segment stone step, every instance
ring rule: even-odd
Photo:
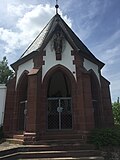
[[[22,134],[16,134],[18,135],[13,135],[13,139],[19,139],[24,140],[24,135]]]
[[[72,149],[77,150],[87,150],[92,149],[90,150],[95,150],[95,146],[93,145],[87,144],[83,145],[78,143],[74,144],[58,144],[44,145],[37,145],[29,147],[25,147],[22,149],[29,151],[46,151],[44,150],[48,151],[57,150],[65,151],[66,149],[66,151],[70,150],[74,150]]]
[[[85,140],[84,136],[81,134],[76,133],[72,134],[74,133],[70,133],[66,132],[64,133],[60,132],[62,133],[53,133],[55,134],[51,133],[46,133],[46,134],[41,136],[40,139],[46,140],[57,139],[74,139]]]
[[[6,141],[7,142],[15,144],[22,144],[20,145],[24,144],[24,140],[20,139],[7,138]]]
[[[1,155],[0,159],[6,160],[13,159],[26,159],[30,158],[28,159],[33,158],[62,158],[66,157],[66,158],[70,157],[75,158],[90,157],[98,157],[100,155],[100,151],[94,150],[74,150],[72,151],[46,151],[30,152],[20,152],[20,151],[16,153],[17,152],[8,155],[2,156]]]
[[[10,143],[17,144],[24,144],[28,145],[32,144],[41,145],[42,144],[46,145],[55,144],[53,145],[58,144],[85,144],[85,142],[79,139],[53,139],[45,140],[47,139],[43,140],[44,139],[35,142],[31,141],[33,142],[30,141],[26,142],[25,143],[23,139],[15,138],[7,138],[6,141]]]
[[[18,152],[32,152],[47,151],[72,151],[73,149],[76,150],[95,150],[95,147],[93,145],[89,144],[82,145],[80,144],[72,144],[74,145],[68,144],[61,145],[59,144],[55,145],[51,144],[53,145],[29,145],[25,146],[27,145],[20,146],[15,148],[15,145],[14,148],[7,148],[6,150],[2,150],[0,153],[0,156],[4,156],[8,154],[12,154]]]
[[[49,139],[45,140],[47,139],[43,140],[43,139],[36,142],[35,144],[70,144],[68,143],[73,144],[79,144],[77,143],[82,144],[86,143],[82,140],[80,139],[71,139],[73,138],[69,139],[57,139],[53,138],[55,139]]]
[[[35,159],[37,158],[27,159],[24,160],[104,160],[104,158],[102,157],[95,157],[91,156],[93,157],[81,157],[77,158],[69,157],[55,158],[41,158],[37,159],[39,158]],[[21,159],[16,159],[19,160],[23,160]]]
[[[78,142],[71,143],[73,142],[70,139],[68,144],[68,139],[66,144],[66,140],[64,140],[64,143],[59,143],[58,139],[57,141],[56,139],[56,143],[44,144],[44,143],[40,145],[14,145],[15,148],[8,149],[1,151],[0,152],[0,159],[7,160],[30,159],[30,158],[39,159],[63,159],[61,158],[65,159],[66,157],[66,159],[70,157],[74,159],[79,158],[79,159],[83,157],[84,160],[86,156],[89,160],[91,156],[92,157],[94,157],[90,159],[95,159],[97,156],[97,159],[96,160],[99,158],[100,160],[104,160],[102,159],[100,159],[101,152],[97,150],[95,150],[95,148],[93,145],[89,144],[82,144]]]

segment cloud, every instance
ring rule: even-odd
[[[38,29],[40,31],[50,19],[54,14],[54,10],[52,6],[51,8],[49,5],[42,6],[44,5],[38,5],[34,7],[32,11],[28,12],[20,19],[19,20],[17,24],[17,26],[22,32],[26,32],[27,30],[27,32],[31,30],[33,32]]]
[[[119,54],[120,50],[120,45],[118,45],[114,47],[106,50],[105,53],[105,55],[104,53],[102,57],[103,61],[106,61],[108,65],[109,64],[113,64],[116,60],[116,58],[120,53]]]
[[[16,50],[16,44],[18,47],[17,43],[19,42],[18,33],[16,32],[12,32],[12,31],[8,29],[0,28],[0,40],[4,42],[3,45],[4,43],[3,47],[5,51],[5,53],[9,53],[13,51],[15,48]]]
[[[120,35],[119,37],[120,33],[120,30],[117,30],[115,33],[110,36],[105,40],[101,42],[99,43],[101,44],[96,44],[95,47],[92,48],[93,52],[97,53],[99,58],[103,61],[107,62],[107,65],[112,64],[117,60],[116,57],[118,57],[120,49],[120,45],[119,40],[120,42]]]
[[[20,17],[24,15],[27,11],[29,11],[35,7],[33,5],[19,4],[20,5],[16,4],[9,4],[8,2],[7,7],[7,12],[9,15],[10,16],[15,17],[13,16],[18,17]]]
[[[42,5],[43,4],[38,5],[34,5],[18,4],[20,5],[12,4],[8,4],[7,9],[7,14],[9,14],[9,19],[12,19],[12,23],[10,29],[9,27],[5,28],[6,27],[0,27],[0,41],[2,42],[3,46],[2,45],[5,55],[6,53],[9,57],[9,54],[12,54],[17,51],[18,53],[18,50],[22,50],[23,48],[27,47],[29,43],[31,43],[40,32],[43,28],[48,22],[55,14],[55,8],[49,5],[50,4]],[[62,11],[59,11],[64,20],[68,23],[69,26],[73,25],[72,24],[71,20],[65,15],[65,17],[62,13]],[[19,56],[20,58],[20,55]]]
[[[94,47],[92,49],[93,53],[96,53],[97,58],[98,58],[106,64],[104,68],[102,69],[102,73],[111,83],[112,102],[113,101],[115,101],[119,95],[120,93],[120,75],[119,71],[120,53],[120,36],[120,30],[118,30],[113,33],[115,34],[108,35],[110,36],[106,38],[106,40],[98,42],[99,43],[94,44]]]
[[[43,28],[54,15],[55,14],[55,10],[53,6],[52,8],[49,4],[44,5],[40,4],[42,5],[38,5],[34,6],[34,7],[31,11],[26,13],[20,20],[19,18],[17,25],[16,24],[17,28],[18,28],[23,32],[29,32],[29,31],[33,32],[37,31],[35,32],[40,32]],[[65,15],[64,17],[61,11],[60,12],[62,18],[63,16],[63,18],[70,27],[71,25],[71,20]]]
[[[74,11],[72,12],[76,12],[77,17],[78,18],[74,19],[74,23],[75,25],[73,26],[75,30],[75,31],[82,41],[86,41],[91,35],[93,32],[97,27],[100,23],[103,15],[107,6],[106,7],[106,2],[103,3],[103,1],[99,1],[93,0],[94,1],[87,0],[85,1],[80,1],[80,3],[78,3],[78,5],[74,6],[73,9]],[[79,4],[79,9],[78,11],[78,6]],[[78,19],[79,17],[79,21]]]
[[[120,95],[120,84],[119,86],[120,82],[120,73],[114,73],[116,74],[111,74],[109,77],[109,78],[111,82],[112,98],[112,100],[113,102],[117,100],[117,96],[118,98]]]

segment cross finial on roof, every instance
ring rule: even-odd
[[[56,5],[55,6],[56,10],[56,14],[58,14],[58,10],[59,6],[58,4],[58,0],[56,0]]]

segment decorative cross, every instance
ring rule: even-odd
[[[58,0],[56,0],[56,5],[55,6],[56,10],[56,14],[58,14],[58,10],[59,6],[58,4]]]

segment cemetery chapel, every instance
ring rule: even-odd
[[[56,5],[56,14],[48,23],[22,55],[16,62],[11,65],[15,72],[15,77],[8,82],[6,100],[4,122],[4,131],[5,137],[16,139],[22,139],[24,144],[32,144],[41,140],[46,140],[48,137],[53,139],[58,137],[62,139],[69,137],[71,138],[76,136],[80,138],[81,140],[86,141],[89,132],[95,128],[112,127],[113,125],[112,107],[109,87],[110,83],[101,75],[101,70],[104,66],[104,63],[97,59],[83,43],[61,17],[58,13],[58,5]]]

